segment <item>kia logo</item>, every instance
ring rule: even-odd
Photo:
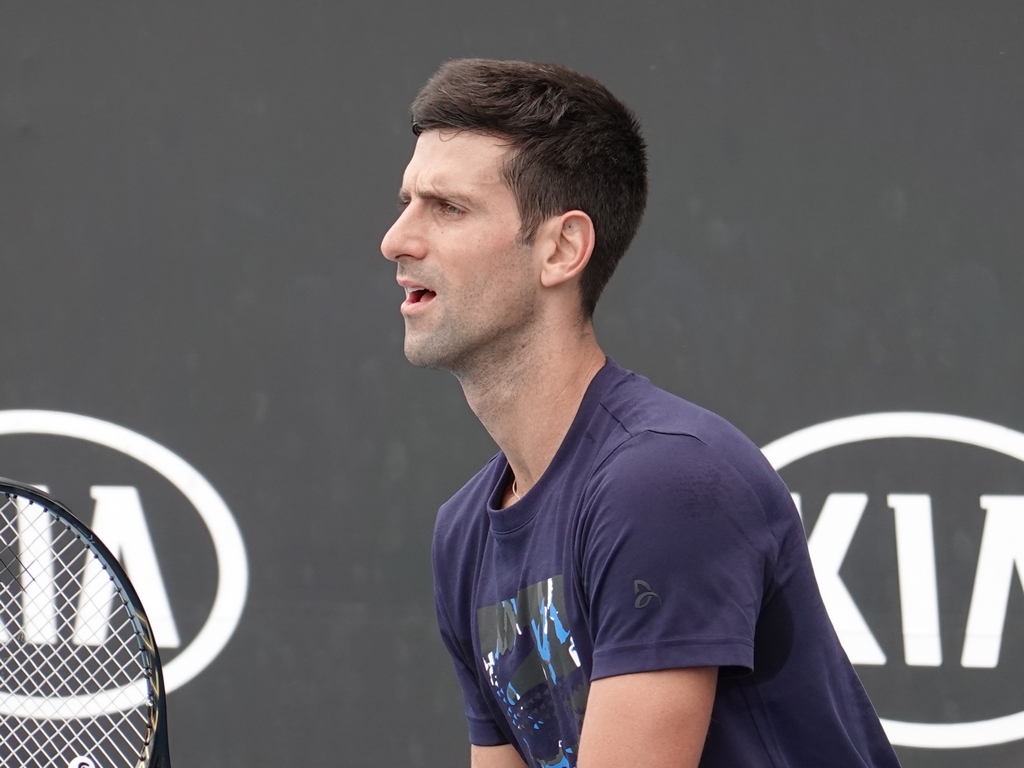
[[[963,643],[959,658],[944,658],[940,629],[939,596],[931,494],[890,489],[882,497],[892,516],[904,661],[907,668],[956,665],[965,670],[991,670],[999,665],[1008,605],[1016,575],[1024,584],[1024,495],[980,493],[971,514],[983,515],[984,520],[970,600],[962,633]],[[834,420],[805,428],[777,440],[761,449],[778,472],[799,460],[841,446],[875,440],[909,438],[955,443],[985,449],[1024,463],[1024,434],[998,425],[974,419],[937,413],[896,412],[869,414]],[[868,493],[848,491],[828,493],[808,539],[808,547],[822,597],[839,637],[852,662],[865,668],[891,663],[839,573],[869,502]],[[881,720],[890,739],[896,745],[924,748],[967,748],[1003,743],[1024,738],[1024,710],[1009,715],[958,722],[911,722],[889,719]],[[803,515],[801,489],[793,487],[793,499]]]
[[[238,526],[227,505],[210,483],[182,458],[147,437],[108,422],[78,414],[38,410],[0,410],[0,436],[46,436],[83,441],[107,448],[145,465],[170,483],[196,512],[209,534],[216,562],[217,583],[211,609],[197,634],[163,667],[165,686],[168,693],[190,681],[213,661],[229,641],[241,617],[248,590],[248,566],[244,544]],[[122,562],[148,613],[158,645],[163,648],[178,648],[183,644],[167,594],[164,576],[156,556],[146,514],[145,500],[136,486],[98,483],[87,486],[94,504],[91,517],[83,510],[73,509]],[[45,643],[53,631],[48,616],[55,610],[44,601],[34,601],[21,615],[22,630],[30,642]],[[21,476],[16,479],[36,483],[46,491],[46,478]],[[5,631],[0,632],[0,642],[7,640]]]

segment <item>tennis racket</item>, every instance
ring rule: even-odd
[[[167,739],[166,706],[158,651],[141,602],[120,565],[105,546],[66,507],[35,488],[0,478],[0,764],[25,768],[170,768]]]

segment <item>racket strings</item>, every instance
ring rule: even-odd
[[[43,506],[10,496],[0,496],[0,751],[6,764],[31,768],[67,765],[74,757],[90,757],[98,768],[145,765],[151,746],[155,705],[150,660],[137,618],[117,584],[83,537]]]
[[[63,767],[59,761],[69,762],[73,757],[89,756],[97,767],[145,765],[144,758],[148,757],[150,746],[150,731],[148,722],[136,711],[117,717],[105,717],[82,720],[49,721],[25,723],[13,721],[0,724],[0,739],[6,764],[32,768],[51,768],[55,765]]]

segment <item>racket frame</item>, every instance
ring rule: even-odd
[[[153,736],[147,746],[149,754],[144,762],[145,768],[170,768],[167,727],[166,698],[159,652],[150,624],[139,596],[119,561],[93,532],[71,512],[69,508],[48,494],[28,485],[0,476],[0,496],[21,498],[49,510],[57,520],[68,527],[94,554],[111,576],[116,587],[124,596],[131,613],[130,617],[140,644],[140,650],[149,671],[148,679],[154,704],[150,712],[150,732]]]

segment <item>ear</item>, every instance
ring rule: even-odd
[[[589,262],[595,243],[595,232],[593,223],[588,214],[578,210],[571,210],[546,221],[539,227],[536,242],[542,243],[545,256],[542,264],[541,283],[546,287],[556,287],[578,276]]]

